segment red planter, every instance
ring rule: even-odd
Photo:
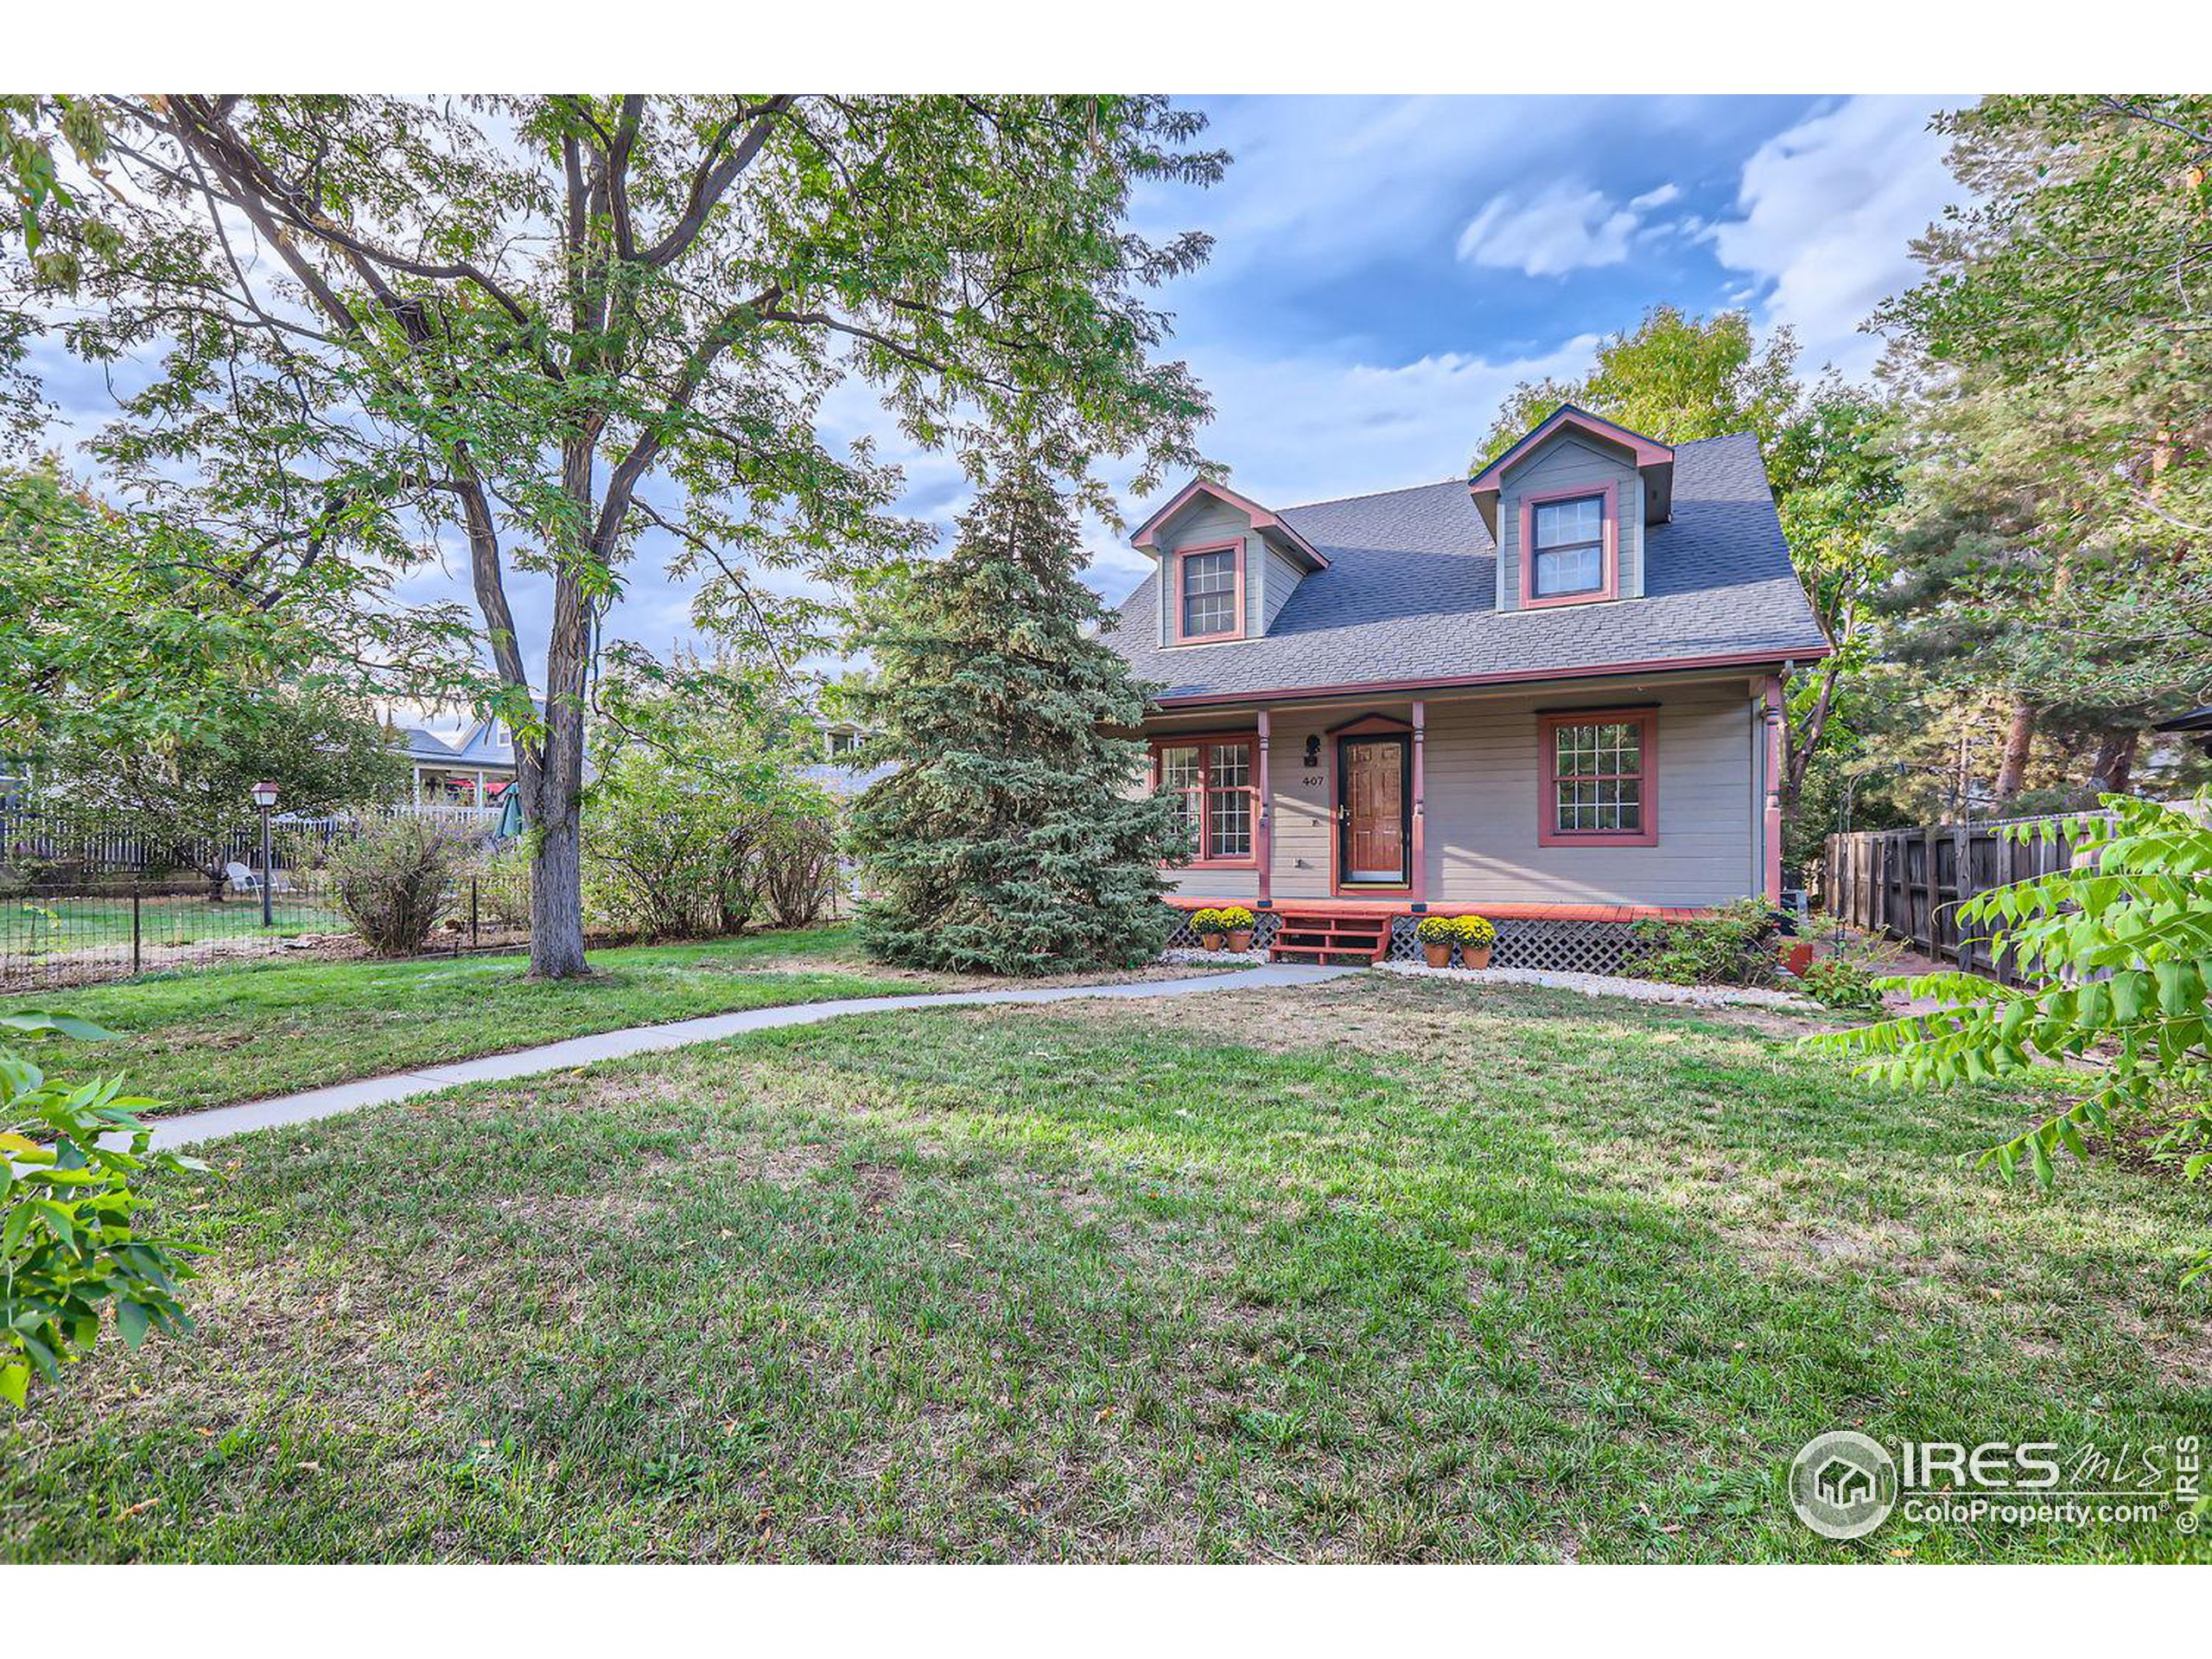
[[[1802,977],[1814,958],[1815,946],[1811,941],[1798,941],[1789,944],[1783,955],[1783,964],[1791,975]]]
[[[1228,948],[1231,952],[1239,953],[1248,952],[1251,948],[1254,931],[1249,929],[1231,930],[1228,935]]]

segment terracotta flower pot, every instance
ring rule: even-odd
[[[1216,931],[1205,933],[1201,937],[1203,946],[1207,951],[1220,951],[1224,946],[1225,937],[1223,933]]]
[[[1783,963],[1788,971],[1794,976],[1802,976],[1809,966],[1814,957],[1815,947],[1811,941],[1796,941],[1789,944],[1783,951]]]
[[[1231,952],[1239,953],[1248,952],[1251,949],[1253,938],[1253,930],[1248,928],[1230,931],[1228,935],[1228,948]]]
[[[1490,965],[1493,948],[1491,944],[1473,947],[1465,946],[1461,948],[1463,966],[1474,969],[1486,969]]]
[[[1449,941],[1440,942],[1424,942],[1423,948],[1427,965],[1436,969],[1449,967],[1452,946]]]

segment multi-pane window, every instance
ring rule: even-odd
[[[1538,503],[1533,509],[1532,594],[1540,598],[1594,593],[1604,588],[1604,495],[1595,494],[1570,499]]]
[[[1649,721],[1640,717],[1559,723],[1550,727],[1553,832],[1557,835],[1642,836],[1647,833]]]
[[[1246,740],[1162,745],[1158,751],[1158,788],[1181,795],[1194,859],[1199,861],[1242,861],[1254,857],[1254,830],[1256,816],[1256,789],[1254,783],[1252,742]]]
[[[1241,619],[1237,616],[1236,552],[1232,549],[1183,555],[1181,561],[1181,637],[1186,639],[1239,632]]]

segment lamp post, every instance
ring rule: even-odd
[[[273,851],[272,816],[278,795],[278,785],[271,781],[261,781],[251,786],[251,797],[260,814],[262,868],[261,891],[262,925],[265,928],[272,927]]]

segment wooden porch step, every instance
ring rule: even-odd
[[[1279,912],[1278,929],[1268,950],[1269,961],[1312,960],[1325,965],[1333,957],[1373,964],[1389,955],[1393,919],[1388,916]]]

